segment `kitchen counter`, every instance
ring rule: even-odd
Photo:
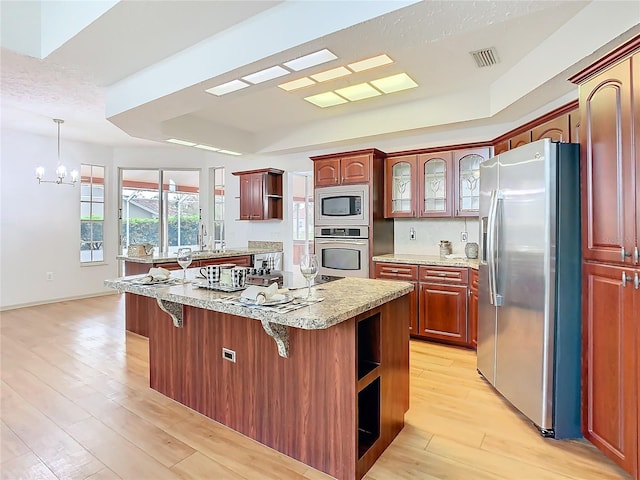
[[[138,311],[149,324],[149,380],[151,388],[238,432],[339,480],[360,480],[403,428],[405,414],[409,407],[409,293],[413,286],[406,282],[353,278],[344,278],[312,287],[312,296],[325,300],[285,313],[227,303],[240,294],[221,293],[197,287],[190,283],[161,286],[138,285],[130,281],[139,275],[104,281],[106,285],[140,299]],[[305,298],[306,288],[291,292]],[[188,269],[188,277],[193,278],[198,269]],[[173,272],[172,277],[181,278],[181,272]]]
[[[432,255],[404,254],[385,254],[372,257],[374,262],[401,263],[419,265],[436,265],[456,267],[467,267],[478,270],[479,259],[457,258],[441,258],[440,256]]]
[[[282,248],[272,247],[266,247],[261,248],[251,247],[226,248],[224,251],[193,251],[193,260],[201,260],[243,256],[282,252]],[[116,259],[130,262],[148,264],[158,264],[176,262],[176,253],[155,253],[157,254],[146,256],[138,256],[118,255]]]
[[[231,293],[221,292],[195,287],[192,283],[162,286],[144,285],[131,283],[132,279],[140,278],[140,274],[111,280],[105,280],[105,285],[120,291],[214,311],[237,315],[281,325],[305,329],[325,329],[408,293],[413,289],[411,283],[392,281],[355,278],[346,278],[312,287],[312,295],[323,298],[321,302],[285,314],[275,313],[264,309],[252,308],[225,303],[220,300],[232,296],[239,297],[241,292]],[[306,287],[291,292],[298,296],[306,296]],[[188,278],[193,279],[198,269],[187,269]],[[182,278],[182,271],[177,271],[172,274],[177,278]]]

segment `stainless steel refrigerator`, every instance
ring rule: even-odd
[[[579,144],[553,143],[547,139],[531,143],[488,159],[480,165],[480,247],[478,340],[477,353],[478,371],[503,396],[534,423],[543,435],[564,438],[580,438],[580,326],[581,322],[580,295],[581,290]]]

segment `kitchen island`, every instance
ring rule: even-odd
[[[149,335],[150,387],[257,441],[341,480],[361,479],[404,426],[404,415],[409,406],[409,372],[408,295],[412,288],[410,283],[368,279],[346,278],[312,288],[313,296],[324,300],[286,313],[236,304],[231,294],[196,288],[191,284],[160,286],[137,285],[127,277],[104,282],[108,287],[146,298]],[[307,290],[299,290],[294,295],[304,296]]]
[[[194,251],[191,267],[204,267],[208,265],[227,263],[232,263],[239,266],[253,266],[255,256],[260,255],[282,253],[282,242],[248,241],[248,247],[229,248],[217,250]],[[124,275],[146,274],[152,267],[160,267],[170,270],[182,270],[177,262],[176,253],[156,253],[148,256],[137,256],[121,255],[117,256],[118,260],[124,261]],[[148,325],[144,302],[141,303],[138,296],[126,294],[125,303],[125,326],[126,330],[146,337],[148,336]]]

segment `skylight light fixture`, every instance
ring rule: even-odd
[[[206,92],[214,95],[219,96],[226,94],[245,88],[250,85],[237,79],[211,88],[206,90]]]
[[[203,144],[195,144],[194,147],[197,148],[210,151],[219,151],[220,149],[218,148]]]
[[[393,63],[393,60],[385,54],[384,54],[373,57],[349,64],[348,63],[348,67],[355,72],[358,72],[388,64]]]
[[[259,71],[246,76],[242,77],[242,79],[248,82],[253,84],[257,84],[276,78],[286,75],[290,73],[290,71],[278,65]]]
[[[353,73],[343,66],[338,67],[318,73],[310,76],[318,82],[322,82],[342,77]]]
[[[327,49],[324,49],[319,51],[306,55],[284,63],[285,66],[295,71],[298,71],[327,62],[338,58],[337,56]]]
[[[223,149],[219,150],[218,153],[221,153],[230,155],[239,156],[243,154],[237,152]]]
[[[347,100],[341,97],[332,91],[323,93],[303,98],[307,101],[313,104],[322,108],[333,106],[345,103],[347,103]]]
[[[315,81],[307,77],[302,77],[302,78],[288,82],[278,85],[278,87],[286,91],[291,91],[302,88],[312,85],[316,83]]]
[[[196,143],[178,139],[171,138],[166,140],[167,142],[181,145],[188,146],[194,146],[197,144]]]
[[[385,94],[396,92],[416,87],[419,85],[405,73],[398,74],[371,81],[370,83]]]
[[[336,93],[345,98],[351,101],[356,101],[381,95],[381,93],[377,90],[367,83],[359,84],[340,89],[335,90],[335,94]]]

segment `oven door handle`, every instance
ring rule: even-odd
[[[321,244],[339,244],[358,245],[368,245],[368,241],[343,240],[317,240],[316,238],[316,243]]]

